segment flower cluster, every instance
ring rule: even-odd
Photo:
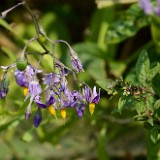
[[[92,90],[86,83],[78,82],[76,75],[80,72],[84,72],[83,67],[80,60],[77,55],[69,45],[70,52],[71,52],[70,56],[71,64],[72,68],[67,67],[61,62],[57,58],[54,62],[54,71],[50,73],[46,73],[42,70],[38,70],[40,62],[36,68],[34,67],[28,62],[27,55],[21,55],[21,60],[17,60],[17,64],[11,66],[15,68],[14,74],[16,83],[23,89],[24,97],[25,95],[25,100],[29,99],[29,103],[26,108],[25,113],[25,118],[28,119],[32,114],[32,107],[35,106],[37,107],[33,120],[34,127],[38,127],[42,120],[42,110],[45,109],[56,118],[57,118],[56,114],[58,110],[65,121],[67,114],[67,109],[70,108],[75,109],[75,112],[80,119],[83,115],[85,110],[89,105],[89,111],[92,116],[95,108],[95,104],[99,103],[100,97],[100,88],[97,94],[96,87]],[[9,65],[6,70],[5,75],[2,80],[0,86],[0,98],[5,98],[8,92],[8,87],[9,85],[6,73],[10,67]],[[70,74],[72,78],[68,79]],[[1,68],[5,68],[2,65]]]
[[[154,6],[151,1],[152,0],[139,0],[140,7],[144,10],[145,14],[148,15],[157,14],[155,15],[160,16],[160,0],[157,0],[157,3],[156,4],[158,5]]]

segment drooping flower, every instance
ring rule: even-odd
[[[93,91],[92,93],[92,90],[88,87],[86,87],[85,90],[85,96],[88,103],[89,101],[89,111],[91,115],[94,113],[95,105],[96,104],[99,102],[100,98],[100,88],[98,94],[96,91],[96,86],[94,86]]]
[[[0,99],[5,98],[9,90],[8,86],[9,88],[9,81],[7,75],[4,75],[4,76],[0,84]]]
[[[16,69],[14,74],[17,84],[22,87],[28,87],[29,84],[32,79],[33,75],[34,75],[34,71],[32,67],[28,65],[24,71],[20,71],[17,69]]]
[[[60,83],[60,75],[53,73],[48,73],[50,74],[45,74],[43,75],[43,79],[42,79],[44,84],[48,84],[46,85],[51,86],[55,84],[56,85]]]
[[[76,106],[77,117],[78,116],[79,118],[83,118],[82,117],[84,113],[84,111],[86,107],[86,101],[84,100],[80,101],[79,101]]]
[[[29,94],[31,98],[32,101],[37,95],[38,95],[42,92],[41,87],[41,85],[40,85],[38,80],[34,75],[33,79],[29,84],[28,88]]]
[[[35,102],[38,106],[40,108],[47,108],[50,113],[54,116],[56,117],[54,118],[58,118],[56,116],[56,109],[55,108],[56,104],[56,100],[54,96],[53,92],[50,91],[48,98],[49,99],[45,102],[47,103],[44,103],[39,100],[35,101]]]
[[[72,57],[71,60],[72,67],[78,72],[79,72],[83,71],[83,67],[81,62],[79,58],[76,56],[77,57]]]
[[[23,92],[24,96],[26,96],[28,92],[28,88],[29,84],[32,79],[33,75],[34,77],[34,71],[33,69],[29,64],[24,71],[19,71],[21,70],[16,69],[14,74],[17,84],[21,87],[23,87]]]
[[[78,72],[83,72],[84,71],[83,68],[82,64],[80,60],[75,52],[71,47],[70,50],[70,55],[72,67]]]
[[[37,112],[35,113],[33,123],[35,128],[36,127],[37,128],[40,124],[42,120],[42,115],[41,110],[38,106]]]

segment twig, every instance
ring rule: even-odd
[[[25,4],[24,0],[23,2],[19,3],[18,4],[14,6],[9,9],[7,9],[7,10],[2,12],[1,15],[0,19],[1,18],[6,18],[7,14],[14,9],[21,5],[25,5]]]

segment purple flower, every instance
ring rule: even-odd
[[[53,92],[50,92],[48,99],[45,104],[43,103],[39,100],[35,101],[35,102],[38,106],[40,108],[46,108],[50,106],[51,105],[55,106],[56,104],[56,100],[55,100]]]
[[[82,64],[80,60],[74,50],[70,47],[70,54],[72,67],[78,72],[84,71],[83,68]]]
[[[37,128],[40,124],[42,120],[42,115],[41,110],[38,106],[37,112],[35,114],[33,122],[35,128],[36,127]]]
[[[153,7],[150,0],[139,0],[140,7],[144,10],[145,14],[149,15],[153,13]]]
[[[139,4],[140,6],[144,11],[146,15],[150,15],[154,13],[158,16],[160,16],[160,0],[157,0],[157,5],[155,6],[152,5],[151,0],[139,0]]]
[[[16,69],[14,74],[17,84],[22,87],[28,87],[29,84],[34,74],[34,72],[31,66],[28,65],[24,71],[20,71],[17,69]]]
[[[74,57],[74,59],[72,56],[71,63],[73,68],[78,72],[79,72],[83,71],[83,67],[81,62],[79,58],[78,57]]]
[[[4,89],[0,89],[0,99],[1,99],[5,98],[9,90],[8,88],[2,88]]]
[[[85,95],[86,99],[89,103],[89,111],[91,115],[93,115],[95,107],[95,103],[96,104],[99,102],[100,98],[100,88],[98,94],[96,91],[96,87],[94,85],[93,91],[93,93],[89,87],[86,87],[84,93],[85,91]]]
[[[93,93],[89,87],[86,87],[85,90],[85,95],[86,99],[89,103],[93,103],[97,104],[99,102],[100,98],[100,88],[98,94],[96,91],[96,86],[94,86],[93,91]]]
[[[27,81],[26,81],[24,72],[20,71],[17,69],[15,71],[15,75],[14,73],[16,80],[17,84],[22,87],[27,87],[28,85]]]
[[[29,95],[30,95],[32,100],[38,95],[42,92],[41,87],[39,83],[37,78],[35,77],[33,77],[33,80],[29,83],[28,92],[29,90]]]
[[[55,84],[55,85],[60,83],[60,75],[54,73],[50,73],[48,74],[44,74],[44,76],[42,80],[43,80],[43,83],[48,85],[51,86]]]
[[[76,109],[77,115],[79,118],[83,118],[82,117],[84,113],[84,111],[86,107],[86,103],[83,99],[83,101],[81,101],[76,105]]]

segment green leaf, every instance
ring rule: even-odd
[[[160,106],[160,99],[156,101],[154,105],[154,106],[157,110]]]
[[[120,97],[118,103],[118,109],[121,114],[121,112],[126,102],[126,100],[124,98]]]
[[[6,47],[2,46],[1,47],[2,51],[6,53],[9,58],[13,61],[17,60],[15,59],[17,58],[15,53],[13,53],[13,51]]]
[[[143,51],[141,52],[136,65],[136,74],[139,81],[141,83],[144,85],[145,84],[147,84],[148,77],[150,69],[150,63],[147,52],[145,51]]]
[[[155,93],[159,96],[160,96],[160,84],[159,86],[160,78],[160,74],[157,74],[152,80],[152,87]]]
[[[118,43],[126,39],[135,35],[139,30],[145,26],[147,26],[149,23],[148,19],[147,19],[142,10],[138,4],[135,4],[131,6],[127,11],[123,12],[122,16],[116,21],[113,22],[109,27],[106,34],[106,39],[107,43],[111,44]]]
[[[8,30],[12,32],[12,28],[10,26],[4,19],[0,18],[0,25],[7,29]]]
[[[8,88],[9,84],[10,84],[10,82],[7,75],[6,75],[4,79],[4,87],[7,88]]]
[[[158,127],[154,127],[151,131],[151,140],[154,142],[152,143],[156,143],[158,140],[158,132],[159,128]]]
[[[148,79],[150,81],[154,78],[157,73],[160,73],[160,64],[158,63],[154,68],[150,69],[148,76],[149,76]]]
[[[144,101],[142,100],[143,101],[139,101],[135,102],[135,108],[138,114],[139,115],[140,115],[146,111],[146,106]]]
[[[129,96],[123,96],[119,98],[118,105],[118,109],[121,114],[122,110],[127,109],[131,109],[129,108],[133,107],[134,103],[134,100],[132,95],[127,95]]]
[[[144,121],[148,120],[148,116],[140,115],[136,115],[135,117],[134,115],[134,120],[137,121]]]
[[[105,1],[101,0],[95,0],[96,3],[98,8],[102,8],[107,7],[111,5],[120,4],[125,4],[137,2],[137,0],[105,0],[107,1],[103,0]]]
[[[23,134],[23,135],[21,139],[22,141],[29,142],[33,140],[33,136],[32,129],[27,131]]]
[[[13,126],[17,126],[17,122],[19,125],[19,123],[22,118],[22,115],[20,118],[19,116],[14,119],[8,122],[3,125],[0,126],[0,131],[7,130],[11,125],[11,128],[13,123]]]
[[[108,160],[109,158],[107,154],[105,146],[106,146],[106,139],[107,141],[106,134],[106,127],[104,126],[101,130],[99,135],[98,138],[97,150],[98,154],[98,159],[101,160]]]
[[[119,86],[121,86],[122,79],[118,79],[114,81],[109,79],[104,79],[106,80],[99,80],[95,82],[102,88],[108,92],[108,94],[114,94],[114,92],[117,92],[119,88]]]

